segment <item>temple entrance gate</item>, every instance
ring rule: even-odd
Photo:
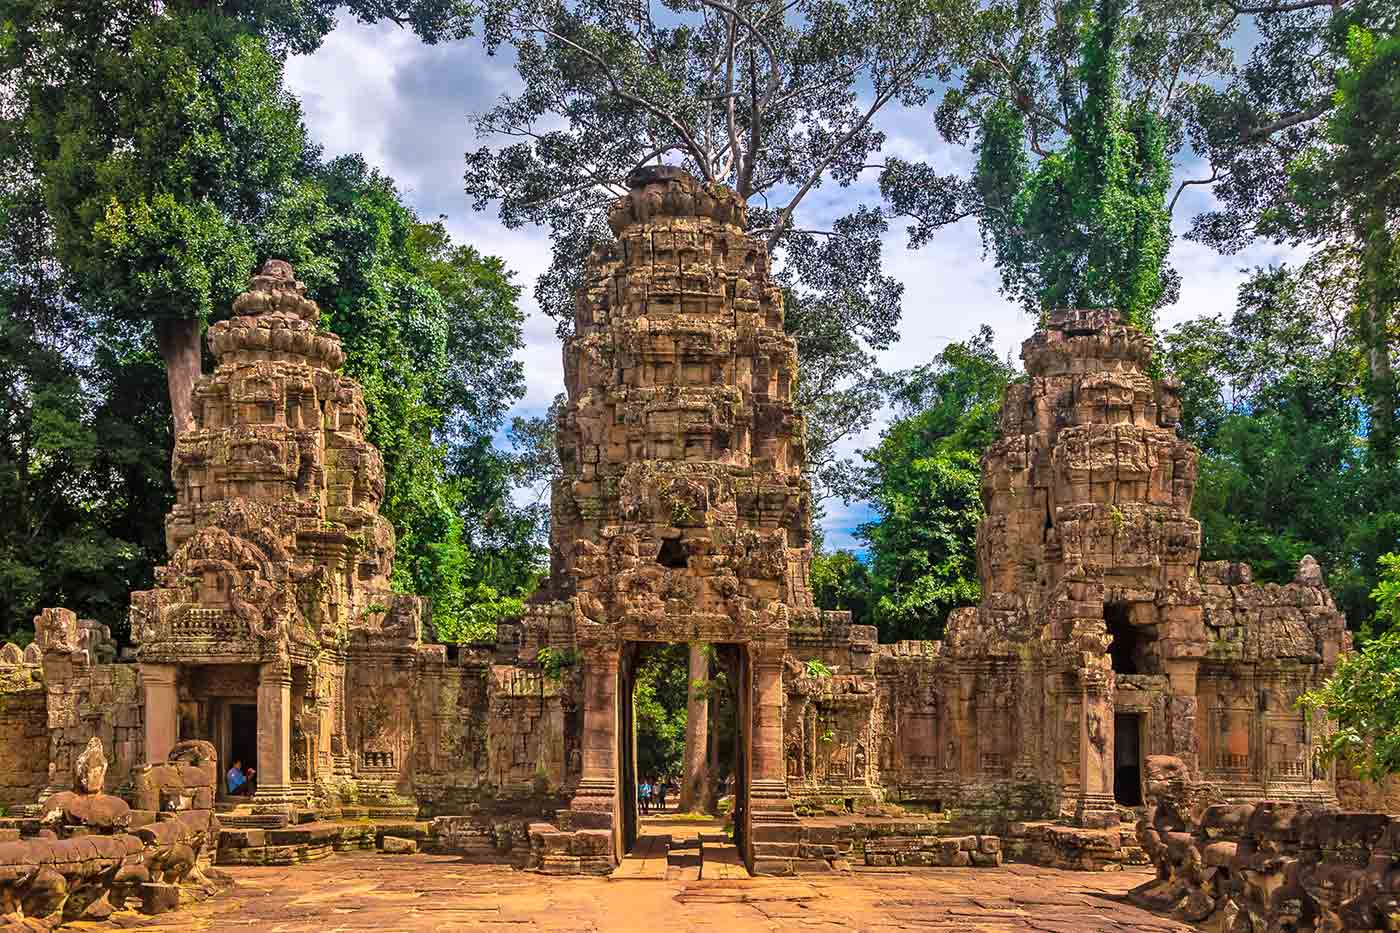
[[[751,811],[749,799],[753,718],[749,699],[752,692],[747,646],[739,643],[712,644],[717,665],[731,683],[733,696],[730,771],[725,781],[733,800],[731,813],[735,845],[744,853],[750,832],[748,818]],[[635,695],[639,663],[648,646],[667,642],[631,642],[624,646],[618,675],[619,727],[617,734],[621,808],[621,849],[623,854],[634,851],[640,830],[639,783],[655,775],[641,773],[638,766],[638,743]],[[727,720],[710,717],[709,728],[712,734],[722,734],[722,724]],[[687,690],[694,689],[688,681]]]

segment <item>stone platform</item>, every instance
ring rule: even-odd
[[[379,849],[388,852],[401,850],[395,843],[385,843],[389,839],[411,841],[414,849],[424,847],[433,839],[430,823],[416,822],[351,820],[306,822],[277,828],[225,828],[220,832],[216,857],[217,865],[290,865],[321,860],[336,852]]]
[[[738,933],[792,929],[857,930],[878,933],[900,930],[1065,933],[1186,933],[1194,928],[1150,913],[1125,902],[1126,892],[1150,876],[1138,870],[1078,874],[1015,864],[996,869],[948,869],[937,872],[857,868],[854,872],[809,878],[632,882],[595,878],[554,879],[505,867],[465,863],[454,856],[419,854],[396,857],[393,872],[384,871],[383,856],[357,852],[295,867],[239,866],[228,870],[236,881],[232,892],[165,918],[122,917],[124,927],[144,930],[297,933],[326,930],[439,931],[453,930],[636,931],[671,933],[701,929]]]

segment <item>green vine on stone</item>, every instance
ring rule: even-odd
[[[581,657],[577,649],[557,649],[547,646],[540,649],[535,658],[540,665],[544,676],[551,680],[557,681],[561,679],[565,668],[576,666],[580,662]]]
[[[835,671],[819,659],[809,659],[805,665],[805,671],[807,677],[820,678],[830,677],[834,675]]]

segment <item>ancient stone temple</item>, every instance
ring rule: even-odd
[[[210,739],[224,764],[256,765],[256,801],[263,805],[301,805],[334,797],[338,785],[353,778],[370,786],[381,778],[391,793],[409,749],[407,729],[393,729],[394,703],[375,702],[383,678],[356,676],[384,663],[383,654],[406,651],[409,663],[422,631],[423,601],[390,591],[395,532],[378,511],[385,484],[380,452],[365,440],[366,412],[359,385],[338,372],[344,359],[338,337],[319,329],[320,311],[285,262],[269,262],[233,304],[234,317],[211,326],[207,340],[217,365],[194,386],[194,428],[178,438],[172,467],[178,501],[166,521],[170,564],[158,569],[156,590],[133,594],[131,620],[144,693],[146,761],[159,761],[181,739]],[[357,668],[347,684],[347,664],[354,654]]]
[[[1006,390],[999,437],[983,458],[984,517],[977,540],[982,602],[950,614],[944,640],[878,645],[875,630],[814,607],[809,585],[811,496],[803,477],[805,424],[792,403],[798,363],[766,252],[736,195],[669,167],[638,169],[608,218],[615,238],[590,258],[564,357],[568,403],[557,426],[562,475],[552,490],[551,576],[522,613],[481,644],[433,645],[430,606],[391,589],[395,534],[379,510],[385,480],[358,384],[341,373],[341,346],[285,263],[269,262],[208,337],[216,367],[194,387],[195,428],[179,439],[172,464],[178,502],[167,520],[169,555],[152,591],[132,594],[134,652],[119,660],[108,632],[59,608],[40,614],[32,647],[0,646],[0,746],[22,750],[19,763],[0,758],[0,801],[36,826],[45,801],[71,802],[73,768],[95,739],[113,754],[81,791],[123,795],[140,814],[151,810],[150,772],[198,745],[200,782],[236,763],[256,769],[252,799],[207,787],[223,825],[216,856],[224,864],[303,860],[376,839],[364,820],[431,817],[434,846],[562,874],[612,871],[638,837],[635,695],[637,659],[656,643],[709,643],[735,692],[733,821],[738,853],[755,874],[829,870],[859,859],[870,865],[993,866],[1008,858],[1085,869],[1158,857],[1132,837],[1149,757],[1171,756],[1191,784],[1226,802],[1271,798],[1310,807],[1335,802],[1336,776],[1313,763],[1325,723],[1298,711],[1296,697],[1328,676],[1349,638],[1315,561],[1305,558],[1291,583],[1254,585],[1247,565],[1201,561],[1201,527],[1190,515],[1198,453],[1178,436],[1176,387],[1153,377],[1150,340],[1109,311],[1052,313],[1021,349],[1027,376]]]
[[[1001,435],[982,460],[985,510],[977,541],[982,603],[951,615],[943,645],[881,648],[879,671],[899,672],[887,719],[895,740],[880,783],[901,797],[933,794],[946,803],[999,798],[1011,814],[1050,816],[1086,825],[1117,824],[1117,807],[1141,805],[1143,763],[1148,754],[1175,754],[1231,795],[1325,800],[1333,796],[1332,776],[1311,765],[1320,724],[1297,710],[1296,697],[1325,678],[1348,641],[1344,620],[1329,596],[1316,563],[1308,557],[1291,584],[1252,586],[1247,565],[1200,562],[1200,525],[1189,515],[1197,474],[1197,451],[1175,432],[1179,410],[1175,386],[1150,376],[1150,340],[1110,311],[1056,313],[1022,348],[1027,378],[1008,387],[1001,414]]]

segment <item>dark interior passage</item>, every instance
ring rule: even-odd
[[[230,757],[224,768],[224,774],[220,776],[220,786],[226,792],[227,788],[225,775],[234,762],[241,762],[244,769],[257,767],[257,706],[252,704],[232,704],[229,709],[230,717]]]
[[[1137,714],[1116,714],[1114,718],[1114,795],[1116,802],[1125,806],[1141,806],[1143,802],[1142,789],[1142,716]]]
[[[1121,603],[1110,603],[1104,605],[1104,619],[1112,641],[1109,649],[1113,671],[1118,674],[1133,675],[1143,673],[1140,662],[1143,634],[1130,620],[1129,607]]]

